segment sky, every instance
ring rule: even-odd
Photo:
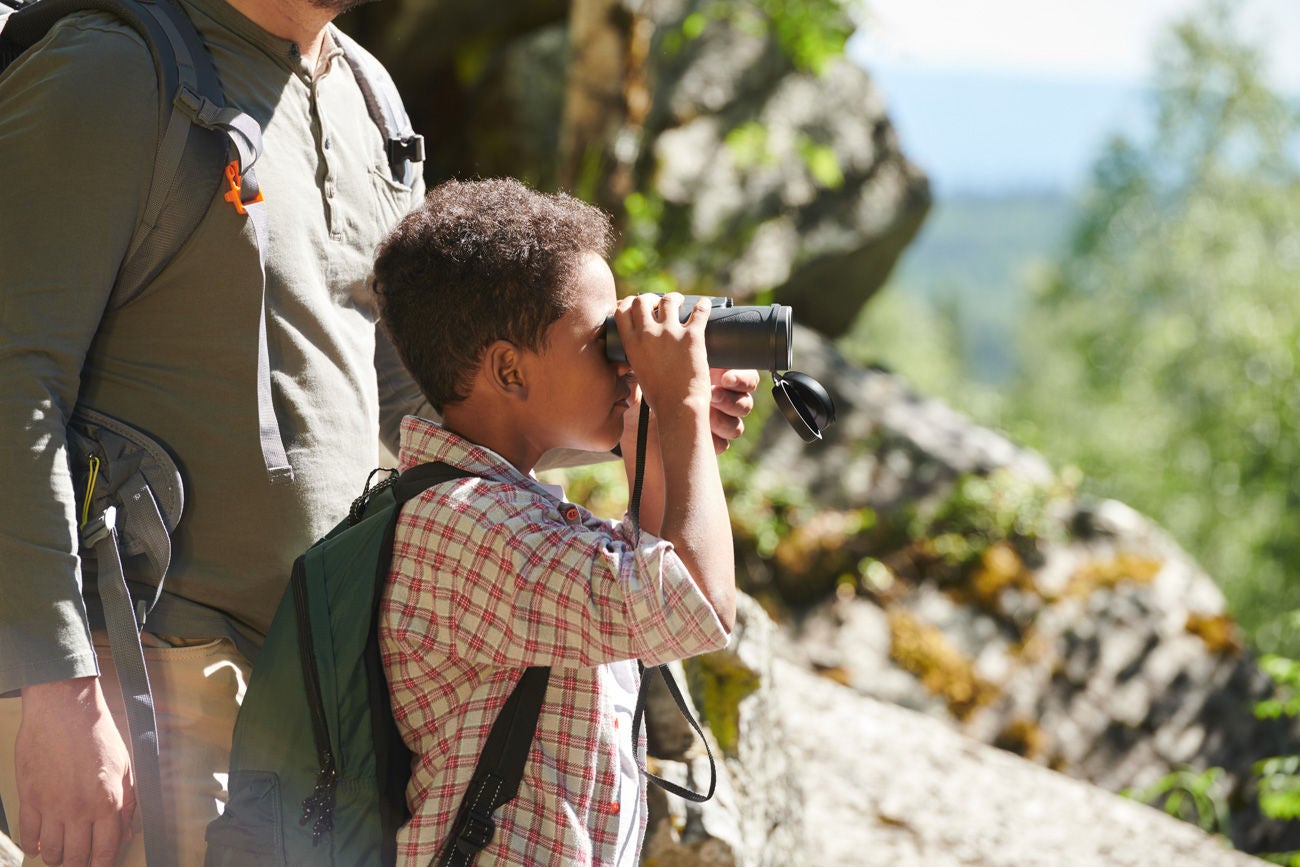
[[[1202,0],[866,0],[867,14],[849,46],[849,54],[872,74],[884,94],[905,153],[927,170],[938,194],[1069,190],[1079,188],[1108,137],[1117,132],[1140,136],[1148,114],[1145,86],[1151,79],[1155,47],[1172,22],[1202,8]],[[1300,4],[1293,0],[1237,0],[1237,19],[1244,35],[1263,47],[1271,61],[1268,78],[1276,88],[1300,96]]]

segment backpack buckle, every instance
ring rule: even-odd
[[[81,543],[88,548],[92,548],[115,531],[117,510],[114,506],[109,506],[98,516],[86,523],[81,532]]]
[[[387,154],[390,165],[403,161],[418,162],[424,161],[425,157],[424,137],[418,134],[400,139],[388,139],[386,146]]]
[[[238,160],[233,160],[225,167],[225,176],[230,188],[223,196],[225,200],[231,202],[238,214],[243,215],[248,212],[244,206],[264,202],[264,197],[261,190],[254,185],[255,193],[251,198],[245,199],[243,191],[244,178],[240,173]]]
[[[466,812],[463,826],[457,836],[456,847],[459,851],[468,856],[473,857],[490,843],[495,833],[495,823],[490,813],[482,813],[472,809]]]

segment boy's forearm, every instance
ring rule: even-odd
[[[697,409],[687,405],[674,408],[658,417],[659,440],[663,466],[664,496],[663,520],[659,535],[672,543],[702,592],[712,605],[725,628],[730,632],[735,623],[735,595],[734,556],[729,518],[713,445],[707,405]]]

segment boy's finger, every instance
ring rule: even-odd
[[[739,392],[745,394],[751,394],[758,388],[760,377],[757,370],[749,369],[714,369],[711,373],[713,384],[719,388]]]
[[[687,324],[692,324],[696,322],[700,322],[707,323],[712,304],[708,298],[702,297],[696,300],[687,319]]]

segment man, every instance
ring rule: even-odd
[[[223,800],[231,727],[249,667],[245,652],[268,626],[295,556],[336,521],[377,459],[380,430],[393,443],[401,416],[419,406],[418,393],[376,331],[367,281],[375,243],[424,193],[392,182],[381,140],[329,27],[350,0],[180,0],[208,44],[228,100],[262,123],[265,149],[256,167],[270,216],[265,283],[274,408],[294,475],[292,485],[269,485],[259,446],[256,377],[262,277],[251,225],[218,193],[195,235],[141,294],[118,311],[105,307],[148,190],[159,124],[154,67],[141,40],[122,23],[96,12],[69,16],[0,79],[0,178],[9,204],[0,209],[0,509],[0,690],[22,698],[0,702],[0,790],[14,835],[30,858],[70,866],[144,862],[142,841],[130,831],[136,800],[117,687],[94,604],[82,604],[76,514],[65,444],[66,419],[78,403],[128,422],[166,445],[182,471],[186,499],[163,599],[142,636],[159,719],[169,849],[178,864],[201,864],[204,828]],[[728,373],[712,418],[715,437],[737,437],[758,377],[751,372]]]

